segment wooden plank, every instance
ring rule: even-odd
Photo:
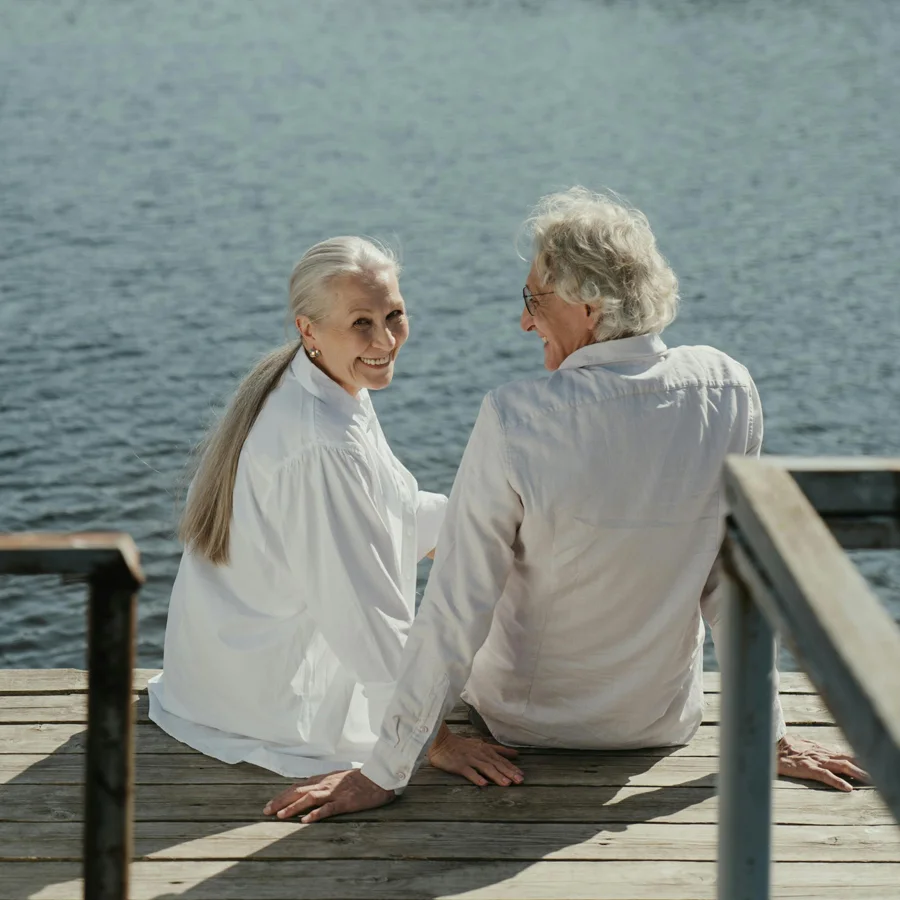
[[[529,786],[639,786],[658,787],[675,786],[688,782],[711,786],[716,784],[718,761],[716,757],[656,757],[636,755],[573,754],[530,754],[520,759]],[[265,769],[245,763],[230,765],[196,753],[192,754],[141,754],[136,758],[135,783],[144,785],[209,784],[268,784],[273,791],[282,788],[291,781]],[[0,754],[0,784],[82,784],[84,779],[84,758],[77,754],[29,755]],[[460,777],[425,765],[413,776],[412,785],[460,785]],[[807,785],[799,781],[783,779],[776,782],[776,789],[807,789]]]
[[[85,670],[75,669],[0,669],[0,694],[53,694],[84,693],[87,689],[87,674]],[[779,690],[783,694],[816,694],[816,689],[803,672],[782,672]],[[148,679],[159,673],[160,669],[135,669],[133,687],[136,692],[146,692]],[[720,677],[718,672],[704,672],[704,692],[711,693],[720,693]]]
[[[900,505],[900,458],[849,458],[819,457],[803,458],[774,456],[762,458],[757,464],[788,471],[818,514],[824,518],[832,516],[897,516]]]
[[[834,537],[844,549],[900,549],[900,458],[826,458],[764,457],[761,462],[766,465],[784,468],[790,473],[815,510],[823,519]]]
[[[130,535],[119,532],[47,533],[0,534],[0,574],[21,575],[47,574],[86,577],[103,568],[110,578],[113,569],[123,585],[134,589],[144,582],[139,553]]]
[[[83,753],[86,733],[84,724],[13,724],[0,726],[0,753],[48,755],[52,753]],[[716,756],[718,752],[718,726],[706,725],[700,727],[689,745],[675,748],[650,748],[640,751],[641,755],[668,756]],[[136,753],[196,753],[196,751],[172,738],[153,724],[135,726]],[[817,741],[844,752],[850,752],[849,745],[839,729],[831,726],[798,726],[791,729],[791,734]],[[471,736],[479,734],[470,726],[452,726],[451,731]],[[533,752],[548,752],[523,749],[522,754],[527,755]],[[584,751],[559,751],[563,753]]]
[[[0,724],[12,724],[87,723],[87,694],[60,694],[34,695],[19,694],[0,696]],[[822,700],[814,695],[793,695],[787,694],[782,697],[782,706],[786,723],[790,725],[833,725],[833,718]],[[720,723],[721,694],[708,694],[706,698],[703,722],[708,725]],[[148,696],[135,696],[135,722],[141,724],[150,723]],[[468,714],[464,707],[458,705],[447,717],[448,723],[461,724],[468,722]]]
[[[419,786],[408,789],[401,800],[386,807],[349,816],[350,821],[400,821],[611,822],[630,823],[651,820],[681,823],[715,823],[717,804],[714,787],[685,784],[675,787],[555,787],[533,786],[480,789],[462,782],[453,786]],[[240,785],[138,785],[136,791],[135,817],[137,821],[259,821],[263,807],[273,794],[270,784],[244,784]],[[774,790],[774,821],[786,824],[853,825],[885,825],[894,821],[875,790],[864,788],[846,794],[823,788]],[[0,822],[82,821],[83,795],[79,785],[5,785],[0,798]]]
[[[832,515],[827,517],[825,521],[832,535],[841,547],[846,550],[877,550],[900,549],[900,519],[886,516],[857,517]]]
[[[161,860],[244,859],[399,859],[468,860],[472,859],[553,860],[671,860],[715,861],[717,854],[717,826],[713,824],[686,824],[633,823],[626,828],[598,824],[532,824],[468,822],[464,823],[345,822],[335,820],[315,825],[270,820],[252,823],[139,822],[134,833],[136,858]],[[774,831],[774,861],[779,862],[900,862],[900,829],[893,826],[860,827],[780,825]],[[80,822],[0,823],[0,860],[80,860],[83,834]]]
[[[33,695],[54,694],[86,693],[88,684],[87,671],[80,669],[0,669],[0,695],[15,694],[28,694]],[[148,680],[161,670],[155,669],[135,669],[133,675],[133,689],[137,692],[146,693]]]
[[[56,694],[36,695],[20,694],[0,696],[0,724],[26,723],[42,724],[47,723],[87,723],[87,693],[76,693],[72,694]],[[150,721],[148,717],[148,699],[146,695],[141,697],[133,695],[135,723],[146,723]]]
[[[842,551],[789,473],[747,458],[728,457],[725,474],[726,493],[737,527],[732,529],[734,564],[756,601],[796,651],[855,746],[862,761],[900,821],[900,665],[900,630],[847,556]]]
[[[477,862],[398,860],[346,860],[336,867],[332,861],[217,861],[142,861],[132,864],[131,900],[186,896],[194,900],[367,900],[437,900],[464,895],[467,900],[709,900],[715,897],[715,867],[713,863],[676,861],[605,861]],[[774,869],[774,896],[783,897],[846,900],[851,896],[869,900],[896,900],[900,874],[900,864],[842,863],[783,863]],[[40,900],[81,900],[78,862],[5,862],[0,864],[0,882],[12,897],[40,896]]]
[[[524,764],[528,785],[563,786],[670,786],[697,780],[709,785],[715,784],[717,761],[716,757],[680,757],[610,756],[585,753],[566,755],[529,755]],[[208,784],[266,784],[279,789],[291,781],[270,771],[246,763],[230,765],[196,753],[192,755],[178,754],[141,754],[136,767],[136,783],[145,785]],[[82,784],[84,775],[83,759],[78,754],[57,754],[51,756],[0,754],[0,784]],[[453,786],[461,783],[460,777],[424,765],[413,778],[412,784]],[[798,787],[794,782],[785,782],[792,787]]]

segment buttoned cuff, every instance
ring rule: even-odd
[[[386,762],[374,754],[360,769],[363,775],[385,790],[392,790],[399,794],[403,792],[414,771],[413,765],[401,762],[391,763]],[[376,752],[378,748],[376,744]]]
[[[370,758],[362,767],[361,771],[369,779],[384,789],[398,791],[405,787],[423,759],[431,739],[436,733],[441,721],[441,713],[445,704],[449,682],[447,676],[443,674],[430,691],[421,713],[412,726],[398,722],[397,733],[400,740],[395,744],[382,737],[376,743]],[[392,717],[389,712],[386,722]]]

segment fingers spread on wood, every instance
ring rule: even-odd
[[[302,818],[301,822],[308,824],[330,817],[340,812],[335,803],[329,802],[313,810]]]
[[[470,766],[465,766],[457,773],[462,775],[475,785],[481,787],[487,786],[488,782],[475,769]]]
[[[833,759],[822,764],[831,771],[840,774],[853,778],[858,781],[868,784],[871,780],[867,772],[859,767],[854,763],[850,761],[842,759]]]

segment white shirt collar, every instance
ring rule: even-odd
[[[560,364],[559,369],[577,368],[626,362],[648,357],[662,355],[668,348],[658,333],[652,333],[590,344],[572,353]]]
[[[356,397],[354,397],[311,362],[301,346],[291,362],[291,372],[304,388],[327,405],[336,407],[350,416],[361,416],[366,420],[373,411],[368,391],[362,388]]]

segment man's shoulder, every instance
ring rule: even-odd
[[[667,361],[674,370],[692,374],[699,381],[711,384],[732,384],[740,386],[750,385],[752,381],[748,368],[723,351],[709,345],[679,345],[667,349]]]
[[[586,369],[561,369],[550,374],[508,382],[489,391],[484,400],[485,406],[491,407],[504,427],[533,418],[538,413],[599,401],[646,388],[646,383],[635,380],[626,385],[611,377],[585,381],[582,373],[588,371],[605,372],[603,366]],[[733,387],[748,389],[754,384],[747,367],[715,347],[704,345],[678,345],[667,349],[660,359],[660,365],[649,370],[646,375],[659,389],[684,387],[688,385]]]
[[[485,397],[483,405],[493,409],[502,423],[533,413],[543,405],[551,401],[553,393],[548,390],[550,379],[545,375],[536,377],[515,380],[503,384],[490,390]]]

